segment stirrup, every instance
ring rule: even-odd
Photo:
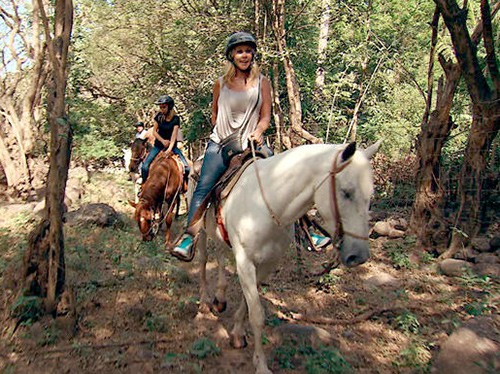
[[[178,259],[183,261],[188,262],[192,261],[195,255],[195,246],[197,241],[198,235],[194,237],[191,235],[186,233],[181,236],[180,240],[176,243],[175,247],[171,250],[171,254]]]

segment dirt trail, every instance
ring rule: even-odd
[[[233,262],[228,258],[226,272],[229,280],[228,295],[228,309],[221,315],[198,312],[198,276],[197,259],[192,263],[182,263],[166,254],[158,237],[153,243],[140,243],[138,230],[131,220],[132,210],[125,202],[130,190],[126,188],[122,196],[115,197],[114,206],[127,218],[124,228],[66,227],[68,283],[74,288],[77,300],[77,329],[73,335],[65,326],[47,317],[29,326],[21,326],[14,336],[6,336],[4,328],[0,350],[0,372],[11,373],[252,373],[253,336],[248,336],[249,346],[241,351],[229,347],[228,335],[232,327],[232,317],[240,299],[240,290]],[[418,256],[414,254],[407,268],[388,256],[386,238],[371,240],[372,258],[368,263],[354,269],[340,267],[323,276],[314,276],[335,253],[331,246],[321,253],[303,252],[304,272],[299,274],[295,250],[290,250],[282,259],[280,265],[260,289],[266,313],[264,340],[270,367],[275,373],[342,372],[342,364],[360,373],[425,372],[435,352],[430,347],[437,346],[460,319],[466,318],[460,306],[467,300],[456,281],[437,275],[432,262],[428,264],[418,262]],[[327,332],[327,343],[308,338],[304,328],[297,334],[288,335],[290,325],[310,326]],[[16,255],[4,249],[2,256],[3,284],[9,286],[8,275]],[[16,249],[22,239],[14,235],[10,228],[3,228],[2,244]],[[399,238],[395,243],[411,255],[412,243]],[[9,291],[2,296],[3,316],[8,310]],[[215,281],[216,265],[210,262],[208,276]],[[389,280],[382,286],[376,282],[382,273]],[[182,228],[182,221],[177,221],[175,230]]]

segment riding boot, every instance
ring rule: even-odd
[[[314,246],[315,246],[319,249],[321,249],[331,243],[331,239],[327,237],[316,234],[310,231],[311,238]]]
[[[195,237],[188,233],[184,233],[171,252],[173,256],[174,256],[183,261],[188,262],[192,261],[194,257],[195,251],[194,252],[195,246]]]
[[[174,243],[174,248],[170,250],[172,255],[183,261],[188,262],[192,261],[195,255],[196,246],[199,235],[198,235],[203,224],[203,220],[201,219],[195,222],[191,222],[181,237]]]

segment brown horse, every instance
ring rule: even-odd
[[[132,142],[131,147],[131,156],[129,166],[128,168],[130,173],[139,173],[139,167],[140,163],[144,160],[147,154],[151,148],[151,144],[149,143],[147,139],[141,139],[137,138]]]
[[[142,190],[137,203],[130,201],[129,202],[135,209],[134,218],[137,222],[144,241],[151,241],[158,231],[162,223],[165,222],[165,242],[167,245],[170,241],[170,229],[174,217],[176,205],[179,203],[181,193],[183,193],[183,178],[184,168],[177,156],[171,155],[167,157],[162,151],[155,159],[151,165],[148,178],[142,186]]]

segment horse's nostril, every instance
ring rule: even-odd
[[[366,263],[367,258],[363,257],[364,256],[351,255],[347,257],[345,264],[349,267],[353,267],[364,263],[365,261]]]
[[[358,257],[354,255],[350,255],[352,256],[347,257],[346,262],[345,261],[346,266],[350,267],[355,266],[357,265]]]

